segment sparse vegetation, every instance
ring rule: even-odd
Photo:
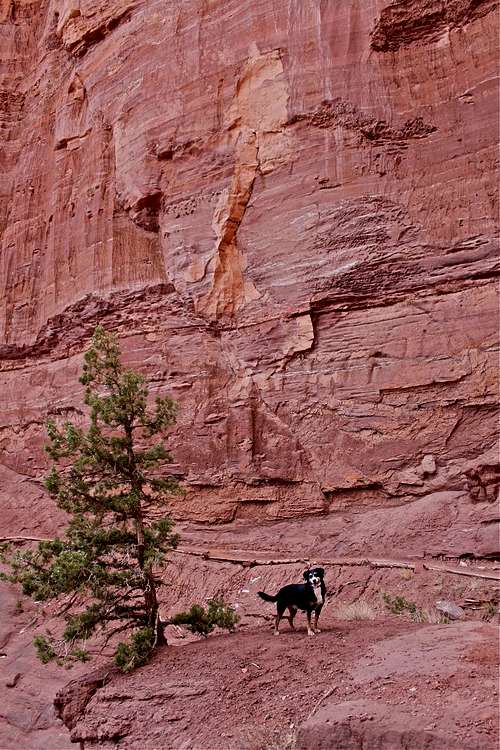
[[[499,611],[499,606],[498,601],[492,600],[485,603],[483,609],[482,619],[486,621],[492,620],[498,615]]]
[[[239,618],[233,608],[226,606],[222,598],[215,598],[208,601],[208,610],[198,604],[194,604],[189,611],[179,613],[172,618],[170,622],[175,625],[185,625],[191,632],[200,634],[206,636],[217,626],[231,631],[239,620]]]
[[[410,602],[401,596],[392,597],[387,592],[383,592],[383,600],[387,609],[394,614],[400,614],[407,612],[412,615],[416,614],[417,608],[416,602]]]
[[[2,548],[2,559],[11,569],[3,578],[21,584],[23,593],[38,602],[54,600],[61,605],[55,614],[64,615],[66,624],[61,638],[55,639],[50,633],[36,635],[33,644],[42,663],[53,661],[68,667],[77,660],[86,662],[90,657],[85,643],[98,633],[105,645],[119,633],[128,632],[131,640],[117,644],[114,661],[125,673],[147,662],[155,647],[166,643],[157,594],[162,582],[158,574],[168,551],[176,547],[178,538],[165,508],[169,494],[181,491],[175,478],[159,476],[160,466],[172,460],[162,443],[151,444],[152,439],[175,423],[177,405],[168,397],[157,397],[154,408],[149,407],[146,381],[143,375],[123,367],[116,337],[97,326],[90,349],[85,354],[81,383],[86,386],[85,403],[90,410],[90,426],[86,429],[68,420],[61,426],[50,420],[47,427],[49,440],[46,450],[55,463],[45,481],[45,487],[70,520],[63,537],[41,542],[36,549],[12,553],[9,547]],[[207,635],[216,626],[232,630],[238,619],[236,613],[219,598],[208,601],[208,610],[197,604],[172,620],[177,624],[186,624],[192,631]]]
[[[124,672],[128,672],[146,663],[149,659],[155,644],[155,634],[153,628],[147,627],[133,633],[130,644],[119,642],[116,652],[115,659],[116,665]]]
[[[56,657],[56,653],[54,649],[48,639],[42,635],[38,635],[33,640],[33,644],[35,647],[38,657],[42,663],[46,664]]]
[[[367,602],[362,600],[359,600],[350,604],[339,604],[335,609],[335,618],[342,620],[373,620],[377,619],[378,613],[376,609],[372,605]]]
[[[413,570],[406,568],[402,568],[399,573],[400,577],[404,580],[411,580],[414,574]]]
[[[417,608],[415,612],[412,616],[412,620],[417,623],[434,624],[449,624],[450,620],[446,615],[434,610],[423,609]]]
[[[382,596],[386,607],[391,613],[399,615],[408,614],[412,620],[417,623],[440,624],[448,624],[450,620],[446,616],[436,611],[432,611],[417,607],[416,603],[407,600],[401,596],[392,597],[385,591]]]

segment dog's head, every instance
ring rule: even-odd
[[[320,586],[323,580],[325,569],[318,567],[305,570],[303,576],[307,583],[309,583],[314,587]]]

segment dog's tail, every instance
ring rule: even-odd
[[[276,602],[277,600],[277,595],[270,595],[264,592],[260,591],[256,593],[258,594],[258,596],[265,601],[272,602]]]

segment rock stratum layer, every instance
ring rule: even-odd
[[[3,181],[0,199],[1,266],[1,466],[10,484],[18,475],[25,483],[11,511],[13,525],[21,497],[46,467],[42,450],[45,415],[75,416],[81,402],[77,379],[82,352],[97,321],[118,332],[129,364],[141,368],[159,391],[169,390],[182,406],[178,429],[172,439],[178,470],[189,490],[177,514],[202,521],[291,517],[354,506],[382,507],[440,490],[467,490],[474,501],[492,500],[498,475],[495,449],[498,311],[494,278],[498,262],[496,245],[497,3],[487,0],[378,2],[303,0],[171,0],[1,0],[0,11],[2,38],[1,104]]]

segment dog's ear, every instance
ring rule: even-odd
[[[325,577],[324,576],[325,570],[322,568],[316,568],[316,571],[321,578]]]
[[[303,574],[303,578],[307,581],[309,577],[310,569],[307,569]]]

